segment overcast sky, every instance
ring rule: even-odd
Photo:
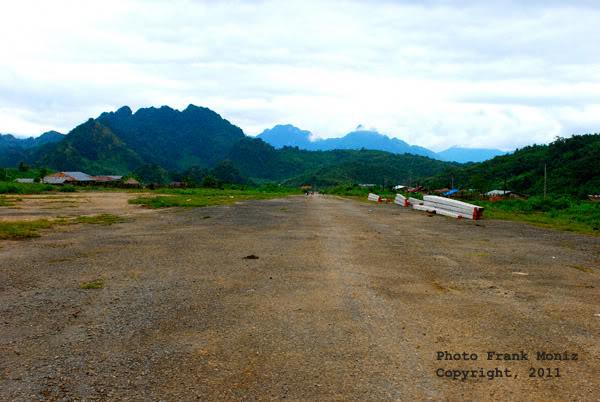
[[[133,108],[166,105],[181,109],[191,103],[213,109],[252,136],[278,123],[291,123],[320,137],[342,136],[360,124],[406,141],[438,151],[453,145],[510,149],[575,133],[600,132],[600,2],[530,1],[282,1],[219,2],[215,1],[2,1],[0,28],[0,132],[34,136],[51,129],[67,132],[88,118],[127,104]]]

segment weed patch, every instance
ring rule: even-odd
[[[88,290],[91,289],[100,289],[104,288],[104,282],[102,279],[98,279],[93,281],[87,282],[80,284],[80,289]]]
[[[92,224],[109,225],[125,222],[125,219],[119,216],[111,214],[99,214],[101,215],[85,216],[80,216],[74,219],[76,223]]]

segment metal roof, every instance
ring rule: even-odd
[[[77,181],[94,181],[93,177],[85,173],[75,171],[77,172],[61,172],[65,175],[70,177],[76,180]]]
[[[95,176],[92,178],[96,181],[101,182],[106,182],[117,181],[121,180],[123,176],[109,175],[105,175],[101,176]]]
[[[50,184],[63,184],[66,182],[66,178],[64,177],[47,176],[42,179],[43,183]]]
[[[506,195],[511,194],[511,191],[509,190],[493,190],[486,193],[484,194],[487,196],[493,196]]]
[[[15,182],[20,183],[34,183],[34,179],[32,178],[17,178],[15,181]]]

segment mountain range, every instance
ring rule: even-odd
[[[28,159],[27,155],[28,151],[44,145],[58,142],[64,139],[65,135],[55,131],[48,131],[37,137],[21,138],[16,137],[10,134],[0,134],[0,166],[13,166],[24,160]]]
[[[360,126],[355,130],[339,138],[313,139],[312,133],[289,124],[284,125],[278,125],[261,133],[257,137],[277,148],[288,146],[296,147],[307,150],[359,149],[379,150],[399,154],[409,153],[446,161],[452,161],[461,163],[472,162],[480,162],[507,153],[500,150],[494,149],[471,148],[453,147],[438,153],[423,147],[411,145],[399,139],[390,137],[373,130],[367,130]]]
[[[181,111],[165,106],[138,109],[134,114],[127,106],[87,120],[65,135],[55,132],[48,132],[37,138],[19,139],[11,135],[0,135],[0,167],[15,167],[21,162],[34,166],[66,171],[81,171],[96,175],[110,174],[135,175],[146,183],[193,178],[196,182],[211,175],[224,182],[249,183],[274,182],[291,185],[310,184],[329,186],[351,183],[426,184],[431,188],[446,187],[453,183],[459,187],[486,190],[507,186],[512,190],[530,194],[540,193],[543,189],[543,167],[548,166],[548,192],[583,195],[600,193],[600,134],[580,135],[565,139],[560,138],[548,145],[532,145],[483,162],[463,164],[440,160],[443,156],[372,131],[360,129],[338,139],[312,140],[310,133],[291,126],[278,126],[277,130],[267,130],[257,138],[244,135],[242,130],[210,109],[191,105]],[[488,150],[469,150],[480,155]],[[368,150],[367,146],[377,147],[385,150]],[[457,152],[457,148],[451,148],[447,153]]]
[[[84,171],[91,174],[134,174],[148,181],[158,177],[185,177],[219,173],[226,177],[246,177],[256,182],[275,181],[296,185],[307,182],[320,185],[331,185],[343,181],[352,182],[409,181],[434,175],[446,167],[449,163],[422,156],[365,150],[349,150],[310,151],[294,147],[284,147],[277,149],[261,139],[246,136],[243,131],[210,109],[191,105],[181,111],[165,106],[158,108],[141,108],[134,113],[127,105],[113,112],[106,112],[79,125],[65,135],[46,136],[34,146],[29,139],[21,140],[23,144],[0,149],[0,166],[16,166],[19,162],[64,171]],[[4,136],[7,143],[14,143],[14,136]]]

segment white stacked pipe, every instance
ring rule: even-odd
[[[409,207],[410,204],[408,199],[402,195],[400,194],[396,194],[396,196],[394,202],[395,203],[402,206],[407,207]]]
[[[481,218],[483,213],[483,208],[475,205],[456,200],[450,199],[443,197],[426,195],[424,197],[424,205],[436,209],[436,212],[447,216],[459,217],[476,220]],[[448,213],[446,214],[438,212],[439,211],[444,211]]]
[[[411,197],[410,196],[408,200],[411,206],[412,204],[413,208],[415,205],[423,205],[423,200],[418,199]]]
[[[371,193],[369,193],[368,196],[368,200],[371,201],[377,202],[381,202],[381,197],[379,195]]]

